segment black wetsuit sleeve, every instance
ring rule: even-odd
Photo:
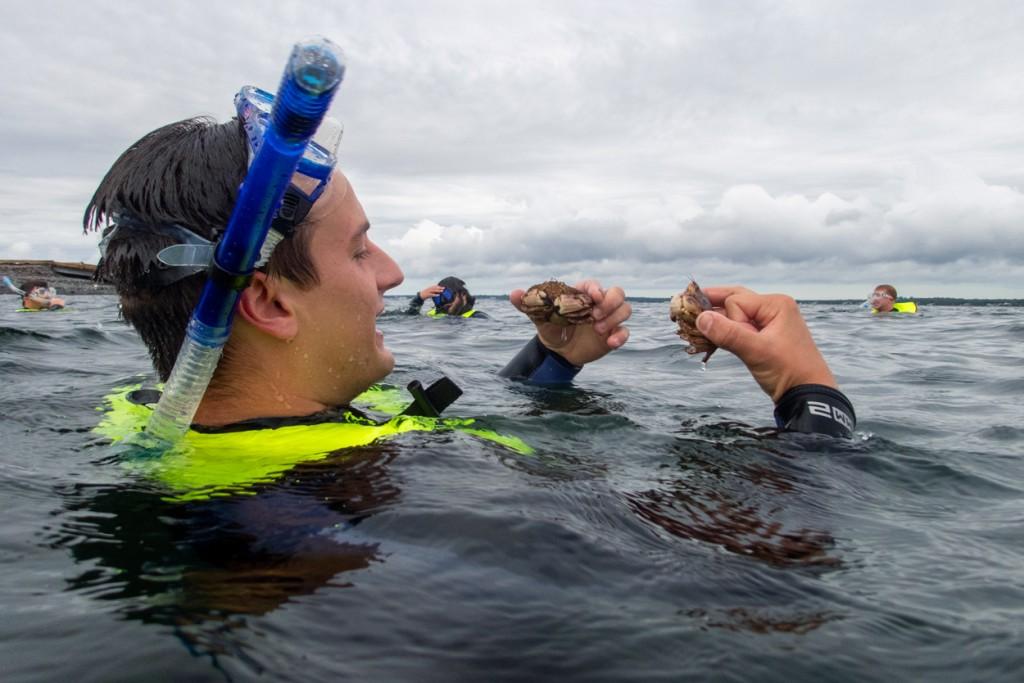
[[[419,314],[424,303],[424,300],[420,298],[418,293],[412,297],[406,310],[406,314],[413,315]]]
[[[475,311],[470,317],[473,318],[488,319],[491,317],[483,311]]]
[[[534,336],[523,348],[500,372],[500,376],[545,385],[570,383],[575,376],[582,368],[572,364],[560,355],[548,349],[540,342],[538,337]]]
[[[809,433],[815,433],[846,438],[850,438],[856,425],[856,418],[853,405],[843,393],[833,388],[816,384],[806,384],[791,388],[777,402],[774,414],[777,426],[781,429]]]

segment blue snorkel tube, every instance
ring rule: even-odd
[[[316,38],[295,44],[282,78],[262,140],[251,162],[223,236],[217,246],[207,282],[187,327],[186,337],[159,402],[146,427],[146,434],[172,445],[186,433],[213,375],[223,349],[230,335],[236,305],[242,291],[247,287],[272,222],[299,163],[325,115],[344,74],[340,50],[325,38]]]

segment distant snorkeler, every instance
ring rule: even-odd
[[[467,318],[490,318],[487,314],[475,309],[475,296],[471,295],[462,279],[454,276],[449,276],[440,280],[437,284],[426,287],[413,296],[406,311],[410,315],[419,313],[423,304],[429,299],[433,301],[434,308],[426,314],[434,318],[449,316]]]
[[[12,291],[22,296],[22,311],[60,310],[66,305],[64,299],[58,297],[55,289],[44,280],[34,279],[24,281],[16,288],[7,276],[2,281]]]
[[[865,303],[872,308],[872,314],[887,313],[917,313],[917,305],[914,301],[901,302],[897,302],[897,291],[892,285],[886,284],[876,285],[873,292]]]

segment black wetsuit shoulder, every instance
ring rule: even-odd
[[[538,384],[568,384],[582,368],[574,365],[559,354],[546,348],[535,335],[506,366],[499,372],[500,376],[512,379],[523,380]]]

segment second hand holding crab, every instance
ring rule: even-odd
[[[621,287],[614,286],[605,290],[596,280],[585,280],[571,287],[564,283],[552,280],[535,286],[526,291],[519,289],[510,294],[510,302],[534,322],[540,342],[549,349],[558,353],[571,363],[580,366],[602,357],[612,350],[621,347],[629,337],[629,329],[622,324],[631,316],[631,308]]]

